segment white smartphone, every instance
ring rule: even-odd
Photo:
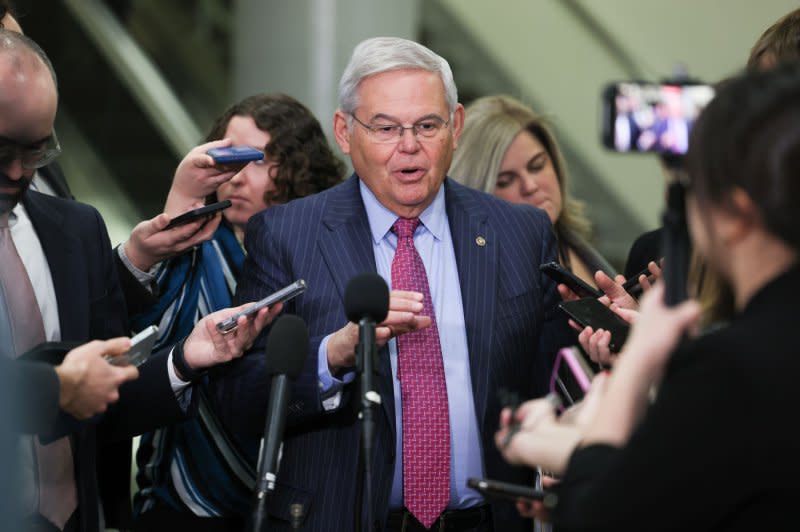
[[[150,356],[157,337],[158,327],[155,325],[151,325],[140,332],[131,338],[131,348],[125,353],[118,356],[112,356],[106,355],[105,359],[112,365],[119,366],[133,365],[137,367],[144,363]]]

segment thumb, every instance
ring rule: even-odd
[[[129,350],[131,345],[130,337],[118,337],[103,341],[102,350],[104,355],[115,356],[121,355]]]
[[[153,234],[158,232],[164,230],[171,220],[171,218],[166,213],[162,213],[151,219],[150,224],[149,224],[152,230],[149,234]]]

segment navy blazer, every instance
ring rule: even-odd
[[[254,301],[302,277],[309,285],[305,293],[286,304],[286,312],[297,314],[307,322],[311,339],[305,370],[294,384],[276,490],[269,501],[270,524],[277,529],[288,528],[289,506],[296,501],[305,505],[305,531],[352,531],[356,495],[360,431],[353,383],[345,387],[341,407],[329,413],[322,408],[317,373],[320,340],[347,324],[342,300],[348,281],[357,274],[376,271],[371,235],[356,175],[341,184],[321,193],[264,211],[249,220],[245,240],[248,256],[237,289],[237,302]],[[447,179],[444,184],[446,209],[452,235],[463,300],[473,392],[487,476],[513,482],[532,482],[532,472],[507,465],[496,450],[493,438],[500,412],[498,389],[505,386],[527,397],[543,395],[555,351],[571,337],[566,321],[554,312],[559,298],[554,283],[539,272],[539,264],[556,259],[556,241],[547,215],[537,208],[511,204]],[[243,439],[262,435],[269,384],[264,372],[263,336],[249,355],[213,371],[212,388],[217,411],[231,430]],[[381,349],[376,383],[382,398],[382,415],[377,415],[373,462],[374,514],[382,524],[387,516],[395,458],[395,419],[391,369],[387,349]],[[525,524],[511,504],[492,504],[497,530],[524,530],[530,523]]]
[[[29,190],[22,200],[41,244],[50,270],[57,302],[62,342],[79,342],[128,335],[125,303],[119,284],[108,235],[100,214],[93,207],[70,200],[53,197]],[[81,424],[63,412],[52,430],[40,436],[48,440],[71,432],[75,451],[74,457],[78,488],[81,531],[97,530],[98,494],[101,490],[107,525],[115,526],[127,520],[130,514],[130,498],[129,491],[131,436],[182,419],[185,414],[176,401],[166,367],[167,351],[153,356],[139,368],[141,377],[120,387],[120,400],[103,415]],[[98,449],[97,441],[119,443]]]

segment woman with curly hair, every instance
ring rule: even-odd
[[[222,220],[210,219],[209,224],[220,223],[212,238],[190,252],[155,265],[136,260],[158,285],[158,302],[131,320],[136,331],[154,323],[159,326],[159,344],[170,344],[184,336],[186,330],[207,313],[230,306],[245,255],[242,245],[245,226],[252,215],[271,206],[321,191],[341,181],[345,170],[343,163],[332,152],[319,123],[309,110],[294,98],[281,94],[259,94],[244,99],[227,109],[214,123],[205,143],[193,149],[178,166],[164,211],[172,217],[207,201],[230,200],[233,205],[223,211]],[[192,392],[200,394],[198,415],[193,419],[142,436],[137,456],[139,489],[134,498],[134,530],[180,530],[182,526],[192,526],[193,532],[206,531],[242,530],[244,517],[250,508],[256,473],[257,441],[245,441],[227,432],[208,406],[204,377]],[[253,146],[265,152],[265,159],[234,168],[216,165],[206,152],[209,148],[231,145]]]

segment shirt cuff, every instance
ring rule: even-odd
[[[118,254],[122,262],[125,266],[139,282],[144,287],[151,293],[154,293],[156,281],[156,273],[161,263],[155,264],[147,273],[137,268],[130,260],[124,250],[125,243],[118,245],[117,250]]]
[[[321,341],[318,351],[318,378],[320,393],[322,400],[322,406],[325,411],[331,411],[340,407],[342,395],[342,389],[344,385],[353,381],[355,377],[355,371],[353,370],[346,372],[341,379],[334,377],[330,372],[327,356],[327,347],[329,339],[333,335],[328,335]]]
[[[178,376],[173,363],[173,355],[171,350],[167,360],[167,368],[171,387],[180,406],[185,411],[187,408],[191,401],[191,382],[184,381]]]

